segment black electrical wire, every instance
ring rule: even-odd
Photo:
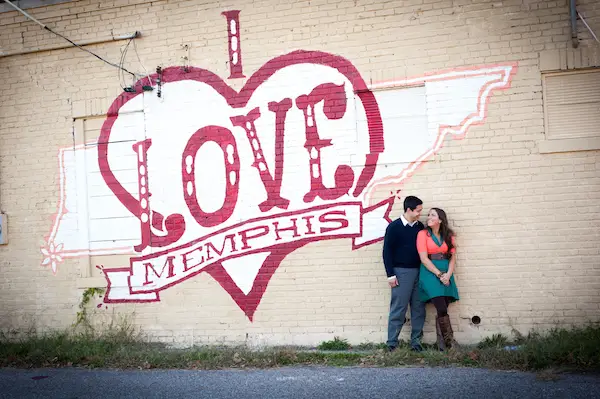
[[[120,85],[124,90],[126,82],[125,81],[125,76],[123,73],[123,67],[127,53],[128,49],[130,45],[133,40],[133,38],[131,38],[128,42],[121,54],[121,58],[119,64],[119,65],[118,77]],[[135,77],[134,75],[134,79],[135,81]]]
[[[26,12],[8,0],[4,0],[5,3],[9,5],[29,19],[39,25],[44,29],[50,32],[55,35],[60,37],[72,44],[74,46],[92,55],[102,61],[113,67],[121,69],[123,71],[128,73],[134,77],[135,80],[136,74],[126,69],[122,66],[118,65],[108,61],[96,54],[91,51],[84,48],[63,35],[59,33],[54,31],[50,28],[30,15]],[[137,31],[136,33],[132,38],[137,37]],[[137,74],[139,76],[143,76],[145,75]]]
[[[54,31],[50,28],[46,26],[43,28],[54,34],[66,40],[70,43],[82,50],[94,56],[100,60],[104,62],[129,74],[136,78],[136,74],[119,65],[118,65],[106,60],[100,56],[96,54],[91,51],[84,48],[63,35]],[[140,74],[139,76],[145,76]]]
[[[11,6],[26,17],[42,27],[42,28],[59,37],[67,41],[76,47],[90,54],[109,65],[119,69],[118,78],[121,87],[126,91],[130,91],[133,89],[123,87],[125,82],[125,77],[122,72],[130,74],[133,78],[133,83],[138,77],[142,77],[146,76],[151,83],[152,81],[146,70],[146,75],[132,72],[123,67],[128,49],[133,40],[134,45],[134,49],[139,62],[141,62],[134,39],[138,36],[137,30],[134,35],[129,38],[129,41],[122,52],[119,65],[110,62],[93,52],[84,48],[63,35],[53,30],[8,0],[4,0],[4,2]],[[152,90],[152,86],[142,86],[144,91]]]

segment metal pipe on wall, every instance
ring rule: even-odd
[[[0,52],[0,58],[8,57],[11,56],[27,54],[39,52],[50,51],[59,49],[63,49],[75,47],[74,45],[64,43],[66,44],[53,46],[42,48],[37,48],[25,50],[21,50],[10,52],[4,53]],[[113,36],[109,37],[84,41],[79,42],[78,45],[83,46],[103,43],[130,39],[134,38],[139,37],[139,32],[133,32],[135,33],[117,36]]]
[[[576,0],[570,0],[570,9],[571,31],[571,35],[572,43],[574,48],[577,48],[579,44],[577,32],[577,19]]]

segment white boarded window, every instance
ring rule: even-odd
[[[554,152],[598,149],[600,145],[600,70],[582,70],[584,71],[543,74],[544,106],[546,141],[540,148],[541,152]]]

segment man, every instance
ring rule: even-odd
[[[421,200],[414,196],[407,196],[404,201],[404,214],[388,225],[385,233],[383,247],[383,259],[388,279],[388,283],[391,288],[390,312],[389,312],[387,345],[390,351],[394,350],[398,344],[398,337],[404,324],[408,305],[410,304],[412,329],[411,336],[411,349],[419,352],[423,350],[421,343],[422,332],[425,320],[425,304],[420,300],[418,290],[419,274],[421,261],[416,246],[416,239],[418,232],[424,229],[424,225],[418,220],[423,208]]]

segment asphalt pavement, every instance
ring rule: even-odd
[[[0,398],[86,398],[145,398],[209,398],[213,399],[228,398],[325,398],[329,399],[346,398],[507,398],[600,398],[600,376],[567,374],[542,376],[531,373],[512,372],[467,368],[374,368],[291,367],[265,370],[233,370],[211,371],[177,370],[92,370],[71,368],[57,369],[0,369]]]

